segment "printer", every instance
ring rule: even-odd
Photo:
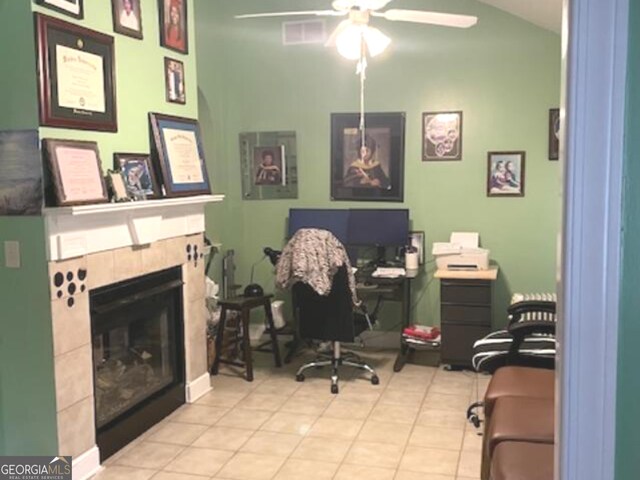
[[[436,260],[436,265],[439,270],[487,270],[489,267],[489,249],[479,248],[479,234],[476,232],[453,232],[450,237],[450,242],[434,242],[432,252]]]

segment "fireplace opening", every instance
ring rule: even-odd
[[[101,460],[106,459],[177,408],[185,402],[182,287],[181,268],[174,268],[100,288],[90,292],[95,408],[96,440],[100,451]]]

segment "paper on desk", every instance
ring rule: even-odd
[[[475,232],[451,232],[450,242],[453,244],[457,244],[464,248],[478,248],[479,244],[479,233]]]
[[[444,242],[433,242],[432,253],[434,255],[442,255],[459,254],[462,248],[461,245]]]

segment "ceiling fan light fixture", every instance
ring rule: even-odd
[[[374,57],[384,52],[391,42],[391,39],[379,30],[373,27],[368,27],[364,29],[363,34],[364,41],[366,42],[368,54],[372,57]]]
[[[380,54],[389,46],[392,40],[376,28],[365,25],[356,24],[352,24],[338,34],[336,40],[336,46],[339,53],[345,58],[352,60],[359,60],[363,52],[363,41],[366,46],[366,51],[369,56],[374,57]]]

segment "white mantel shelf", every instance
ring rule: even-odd
[[[204,210],[206,205],[223,201],[225,195],[202,195],[198,196],[119,203],[114,203],[48,208],[43,209],[47,239],[47,256],[49,261],[61,260],[128,246],[142,246],[168,238],[205,232],[205,221]]]

